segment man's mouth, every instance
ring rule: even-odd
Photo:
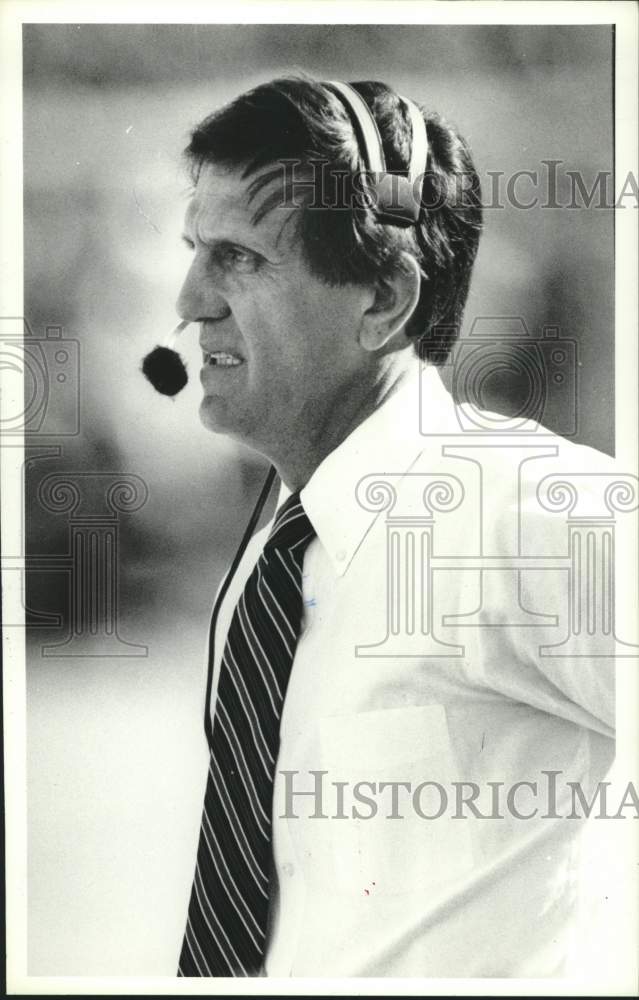
[[[220,351],[211,353],[203,351],[203,361],[204,365],[213,366],[218,366],[227,367],[238,366],[242,364],[244,360],[237,356],[229,353]]]

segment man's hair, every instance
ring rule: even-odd
[[[363,205],[358,181],[364,170],[362,152],[347,109],[328,86],[304,76],[272,80],[246,93],[202,121],[193,131],[185,155],[194,183],[204,163],[242,169],[244,178],[270,166],[251,186],[251,199],[285,168],[288,195],[303,191],[298,225],[302,251],[312,272],[329,285],[367,284],[402,267],[401,254],[407,250],[416,259],[422,275],[419,302],[405,330],[421,355],[437,365],[446,361],[458,333],[480,235],[482,218],[480,184],[467,145],[458,132],[435,113],[424,112],[429,149],[422,187],[422,208],[418,224],[405,228],[377,222],[373,207]],[[411,125],[406,106],[396,93],[383,82],[364,81],[351,84],[363,98],[375,118],[381,136],[388,172],[405,175],[410,163]],[[267,196],[253,218],[255,222],[282,201],[283,188]],[[345,201],[337,203],[335,193],[341,189]]]

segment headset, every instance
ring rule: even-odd
[[[336,81],[332,81],[325,86],[341,100],[351,119],[367,174],[368,185],[373,197],[372,207],[378,222],[391,225],[406,227],[416,224],[419,220],[421,208],[421,187],[427,163],[428,149],[426,128],[421,111],[410,99],[400,98],[408,112],[412,131],[411,154],[407,177],[388,172],[381,136],[375,118],[364,100],[352,85]]]
[[[388,172],[381,136],[375,117],[362,97],[351,84],[331,80],[324,85],[341,103],[351,120],[366,173],[365,177],[370,197],[370,206],[378,222],[405,228],[419,223],[421,211],[421,183],[427,166],[428,146],[426,126],[421,111],[411,100],[400,96],[410,120],[412,132],[410,161],[407,176]],[[228,572],[218,592],[213,609],[209,631],[209,647],[204,726],[208,744],[212,749],[212,721],[210,708],[213,674],[215,632],[220,608],[270,496],[276,477],[276,469],[271,465],[248,523]],[[175,348],[179,338],[190,322],[183,320],[171,331],[164,344],[156,346],[143,360],[142,372],[158,392],[173,398],[187,384],[188,376],[184,362]]]

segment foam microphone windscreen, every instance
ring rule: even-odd
[[[183,319],[171,332],[163,346],[159,345],[143,358],[142,369],[143,373],[157,391],[168,396],[175,396],[187,384],[188,378],[186,367],[181,357],[174,349],[175,343],[182,332],[189,325],[189,321]]]
[[[159,345],[143,359],[142,372],[158,392],[170,396],[175,396],[187,383],[188,377],[185,365],[180,355],[171,348]]]

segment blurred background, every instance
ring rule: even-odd
[[[613,171],[612,38],[607,27],[512,26],[228,25],[40,25],[24,28],[24,157],[25,311],[30,336],[57,375],[50,383],[46,425],[33,430],[27,480],[28,551],[48,569],[30,573],[27,600],[32,607],[28,667],[29,871],[29,973],[33,975],[174,975],[191,880],[206,767],[202,724],[204,658],[209,612],[218,582],[239,540],[266,466],[257,456],[205,431],[198,421],[199,381],[196,376],[174,402],[155,393],[139,373],[141,357],[176,324],[174,304],[188,260],[178,240],[189,187],[179,162],[190,129],[199,119],[240,92],[278,74],[303,71],[322,78],[383,80],[454,122],[471,146],[485,192],[486,224],[465,319],[464,336],[491,329],[489,317],[519,317],[536,343],[548,325],[578,348],[562,391],[549,390],[543,417],[548,426],[609,453],[614,451],[613,212],[591,207],[519,209],[508,202],[505,182],[518,170],[538,171],[539,185],[522,180],[516,190],[521,200],[549,201],[545,161],[558,161],[557,202],[571,203],[568,171],[578,171],[589,190],[599,171]],[[42,481],[53,474],[80,483],[85,513],[94,517],[84,493],[112,476],[136,476],[137,509],[117,513],[118,632],[123,642],[98,655],[62,645],[72,622],[68,566],[55,558],[70,552],[70,514],[61,504],[42,502]],[[524,408],[529,388],[520,373],[500,370],[484,385],[484,404],[511,413]],[[193,374],[199,367],[195,335],[183,350]],[[47,628],[44,612],[59,614],[59,627]]]

